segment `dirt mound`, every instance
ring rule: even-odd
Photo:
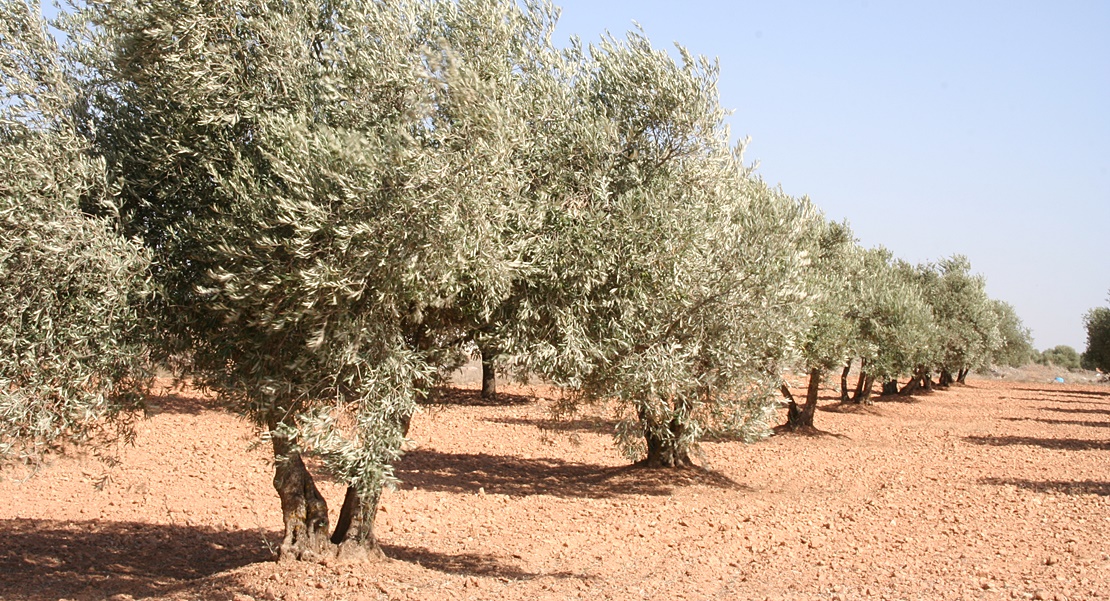
[[[369,564],[277,564],[272,559],[281,519],[266,447],[254,447],[254,429],[190,391],[167,392],[157,399],[158,413],[142,423],[136,445],[120,449],[121,464],[110,470],[93,458],[59,458],[30,478],[25,470],[7,471],[0,483],[0,600],[201,599],[210,600],[459,599],[1094,599],[1110,597],[1110,388],[1094,386],[975,381],[971,385],[856,411],[825,399],[815,425],[832,436],[777,436],[760,443],[710,442],[702,446],[702,469],[674,472],[634,469],[617,453],[609,433],[613,425],[604,414],[553,422],[545,400],[530,401],[529,390],[506,388],[509,403],[490,405],[468,390],[449,391],[415,417],[411,437],[418,443],[397,468],[402,484],[385,496],[377,527],[390,560]],[[342,499],[342,488],[326,480],[320,487],[335,508]]]

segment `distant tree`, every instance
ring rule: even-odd
[[[1000,337],[1000,343],[991,357],[991,363],[1013,367],[1020,367],[1032,361],[1034,351],[1031,332],[1023,324],[1012,305],[1001,301],[993,300],[993,307],[998,319],[998,329]]]
[[[104,442],[121,433],[127,436],[150,375],[142,309],[150,289],[146,279],[149,258],[140,246],[120,236],[111,217],[92,218],[81,209],[98,208],[111,215],[114,189],[107,180],[103,161],[87,156],[87,143],[76,135],[72,109],[75,98],[74,82],[40,16],[38,3],[6,0],[0,3],[0,348],[0,462],[16,459],[32,460],[73,443]]]
[[[930,306],[925,301],[912,269],[899,267],[888,250],[879,248],[866,251],[862,265],[862,274],[853,293],[854,303],[849,309],[849,315],[858,330],[856,337],[856,352],[860,358],[860,375],[851,399],[855,402],[869,402],[873,384],[876,379],[884,384],[884,394],[897,393],[897,379],[909,375],[917,365],[929,362],[929,349],[935,334],[935,326]]]
[[[1044,365],[1054,366],[1067,369],[1079,369],[1081,366],[1080,355],[1074,348],[1068,345],[1056,345],[1058,346],[1042,351],[1040,358],[1040,363]]]
[[[1084,367],[1088,369],[1099,369],[1104,372],[1110,372],[1110,308],[1104,307],[1098,307],[1088,312],[1085,316],[1084,320],[1087,331],[1087,346],[1083,356]]]
[[[981,275],[971,274],[969,261],[964,256],[956,255],[933,264],[918,266],[919,279],[927,301],[931,307],[938,330],[933,365],[921,365],[906,391],[910,392],[919,386],[931,387],[930,368],[936,368],[940,374],[939,384],[946,386],[955,382],[963,382],[971,370],[986,365],[1001,342],[998,326],[999,317],[985,289],[985,280]]]
[[[399,452],[416,402],[455,359],[473,324],[484,322],[507,294],[522,254],[505,233],[527,216],[517,162],[545,122],[534,103],[545,95],[523,93],[550,80],[539,61],[557,52],[549,46],[554,8],[495,0],[362,2],[300,0],[197,3],[91,0],[68,32],[87,68],[89,131],[120,190],[120,209],[129,233],[141,238],[156,260],[155,277],[163,292],[161,355],[187,357],[187,371],[262,428],[276,455],[275,482],[286,525],[281,557],[307,559],[338,551],[379,553],[373,527],[378,498]],[[302,458],[312,454],[349,489],[330,537],[328,508]]]

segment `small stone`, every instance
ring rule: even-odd
[[[1045,591],[1039,589],[1033,592],[1033,599],[1036,601],[1047,601],[1047,595]]]
[[[1059,561],[1056,557],[1052,556],[1048,556],[1044,561],[1045,565],[1048,566],[1056,565]]]

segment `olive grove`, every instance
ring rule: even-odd
[[[1010,306],[990,299],[962,256],[914,268],[883,249],[862,250],[846,223],[829,222],[808,198],[793,198],[757,177],[731,138],[717,93],[718,65],[683,49],[657,49],[642,31],[559,48],[550,41],[559,10],[546,3],[499,0],[233,0],[183,3],[176,0],[85,0],[57,22],[67,40],[60,50],[31,2],[4,0],[0,43],[0,296],[0,453],[32,456],[130,423],[154,364],[169,366],[254,423],[271,450],[285,528],[280,555],[292,559],[381,554],[373,525],[382,488],[390,483],[414,412],[468,352],[478,351],[483,363],[483,395],[494,396],[494,367],[520,377],[539,376],[561,391],[564,414],[595,402],[617,412],[616,441],[631,460],[652,468],[694,465],[699,441],[713,434],[756,440],[770,431],[785,366],[800,366],[809,379],[805,403],[789,402],[789,428],[812,428],[821,383],[829,370],[861,362],[854,400],[865,403],[876,378],[888,393],[908,375],[907,392],[931,383],[934,370],[946,384],[993,360],[1017,360],[1029,338]],[[304,459],[311,457],[348,488],[337,516],[331,513]]]

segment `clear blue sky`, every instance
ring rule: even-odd
[[[974,270],[987,276],[989,294],[1014,305],[1041,349],[1065,343],[1083,351],[1086,341],[1081,317],[1090,307],[1110,305],[1110,82],[1110,3],[1100,0],[1048,2],[977,1],[881,2],[674,0],[555,0],[563,9],[557,33],[561,42],[573,34],[592,42],[607,30],[621,38],[637,21],[657,46],[671,49],[677,40],[694,53],[720,58],[722,105],[735,111],[730,120],[733,136],[753,138],[745,157],[759,163],[762,177],[794,195],[808,194],[833,220],[847,218],[863,244],[887,246],[898,256],[917,263],[958,253],[969,256]]]

